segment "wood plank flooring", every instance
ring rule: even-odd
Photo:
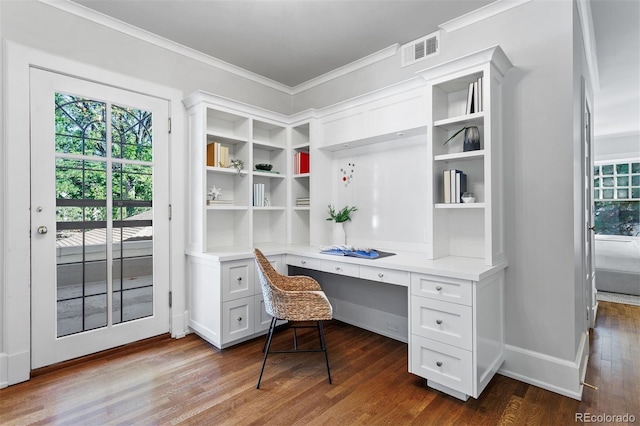
[[[37,371],[30,381],[0,390],[0,425],[104,425],[108,424],[265,425],[448,425],[522,425],[567,425],[575,423],[577,413],[619,415],[634,414],[636,425],[640,420],[640,307],[601,302],[596,328],[591,335],[591,353],[586,381],[599,387],[598,391],[586,388],[581,402],[499,375],[495,377],[478,400],[461,401],[425,387],[423,380],[407,372],[407,345],[333,320],[325,328],[334,385],[328,385],[323,354],[272,355],[268,361],[260,390],[255,389],[261,363],[263,339],[257,339],[220,351],[194,335],[178,340],[160,337]],[[301,333],[302,344],[317,344],[317,335],[310,331]],[[277,334],[274,345],[289,342],[289,331]]]

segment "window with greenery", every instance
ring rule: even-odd
[[[640,236],[640,161],[630,161],[626,160],[613,163],[602,163],[594,166],[594,208],[596,234],[611,235]]]

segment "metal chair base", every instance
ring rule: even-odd
[[[332,384],[327,350],[325,341],[322,321],[316,321],[316,326],[308,325],[289,325],[289,327],[293,329],[294,337],[294,350],[285,350],[271,351],[270,348],[274,332],[276,328],[276,323],[278,319],[274,317],[271,321],[268,334],[263,349],[264,354],[263,361],[256,389],[259,389],[261,381],[264,371],[268,355],[278,353],[294,353],[317,352],[324,352],[329,384]],[[317,328],[320,342],[320,349],[298,349],[298,346],[296,330],[298,328]]]

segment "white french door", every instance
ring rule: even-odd
[[[32,369],[85,355],[167,332],[170,328],[169,303],[169,216],[168,101],[43,70],[32,68],[30,76],[31,182],[31,307]]]

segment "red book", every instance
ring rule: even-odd
[[[309,173],[309,153],[305,152],[300,152],[300,167],[299,174]]]

